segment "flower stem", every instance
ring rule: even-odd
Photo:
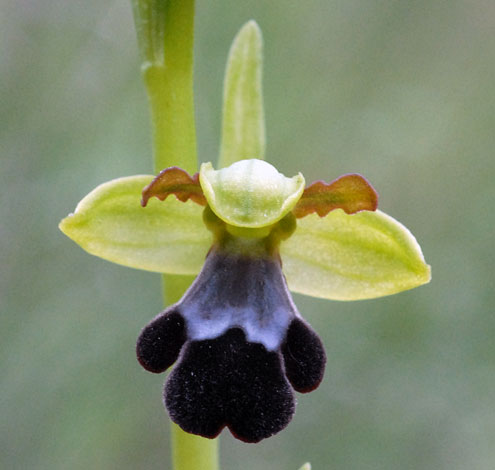
[[[132,0],[135,23],[142,62],[141,67],[150,105],[153,142],[154,171],[157,173],[165,168],[176,165],[191,173],[197,172],[197,164],[193,92],[193,49],[194,27],[194,0]],[[218,470],[218,440],[209,440],[186,433],[173,423],[172,434],[173,470]],[[164,301],[169,304],[178,300],[193,280],[190,276],[163,275],[163,285]]]
[[[172,424],[173,467],[176,470],[209,470],[218,469],[218,439],[209,440],[204,438],[186,433],[178,425]]]

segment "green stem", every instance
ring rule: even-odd
[[[153,139],[154,169],[156,173],[167,167],[178,165],[189,172],[197,172],[197,166],[193,93],[193,70],[194,0],[133,0],[133,7],[139,46],[142,58],[142,72],[150,103]]]
[[[142,71],[150,105],[152,126],[154,170],[156,174],[164,168],[176,165],[191,173],[197,172],[196,138],[195,133],[193,91],[193,70],[194,0],[132,0],[139,48],[142,56]],[[172,424],[173,470],[218,470],[218,440],[209,440],[186,433],[177,426]],[[169,304],[178,300],[193,280],[188,276],[163,275],[164,292],[164,302]]]
[[[172,423],[172,443],[174,451],[173,458],[174,469],[179,470],[189,470],[218,469],[218,450],[217,445],[218,439],[213,440],[209,440],[193,435],[185,433],[181,428]]]

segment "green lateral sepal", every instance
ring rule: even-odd
[[[192,201],[181,202],[174,198],[169,198],[164,202],[154,199],[150,200],[146,208],[141,207],[140,202],[142,189],[154,179],[146,174],[112,180],[99,186],[77,204],[76,211],[61,221],[59,228],[65,234],[88,252],[109,261],[130,267],[151,271],[174,274],[194,274],[199,273],[211,243],[211,234],[205,229],[202,219],[203,208]]]
[[[298,227],[292,236],[282,244],[280,249],[284,271],[289,287],[292,291],[316,297],[338,300],[356,300],[374,298],[397,293],[430,282],[430,268],[425,262],[420,246],[410,231],[396,220],[380,211],[364,211],[351,215],[346,214],[342,209],[331,211],[324,219],[314,213],[298,220]]]

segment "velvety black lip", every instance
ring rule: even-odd
[[[164,402],[172,420],[185,431],[212,439],[226,427],[240,440],[253,443],[274,435],[287,426],[295,411],[294,390],[305,393],[315,389],[322,380],[326,361],[324,348],[316,333],[300,316],[288,290],[281,268],[280,257],[267,252],[261,257],[259,250],[253,254],[223,249],[220,245],[214,245],[208,255],[203,269],[181,300],[153,319],[141,332],[136,347],[138,360],[145,369],[157,373],[164,371],[177,361],[165,384]]]
[[[165,387],[164,397],[171,419],[188,432],[211,438],[216,437],[226,425],[239,440],[254,443],[277,433],[289,423],[295,410],[295,400],[292,388],[285,377],[282,359],[280,353],[267,351],[263,345],[248,342],[243,331],[238,328],[233,328],[217,339],[191,342],[187,344],[178,363],[170,375]]]

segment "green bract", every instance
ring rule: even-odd
[[[249,21],[239,32],[234,40],[230,50],[224,83],[222,135],[219,162],[220,167],[225,167],[238,160],[248,158],[264,159],[265,147],[265,125],[262,92],[262,36],[259,28],[255,21]]]
[[[295,205],[303,193],[305,183],[304,178],[300,173],[292,178],[288,178],[281,174],[271,165],[261,160],[254,159],[239,161],[226,168],[215,171],[210,163],[202,164],[200,172],[200,181],[202,189],[210,207],[216,215],[227,223],[236,226],[254,228],[264,227],[275,223],[287,214]]]

